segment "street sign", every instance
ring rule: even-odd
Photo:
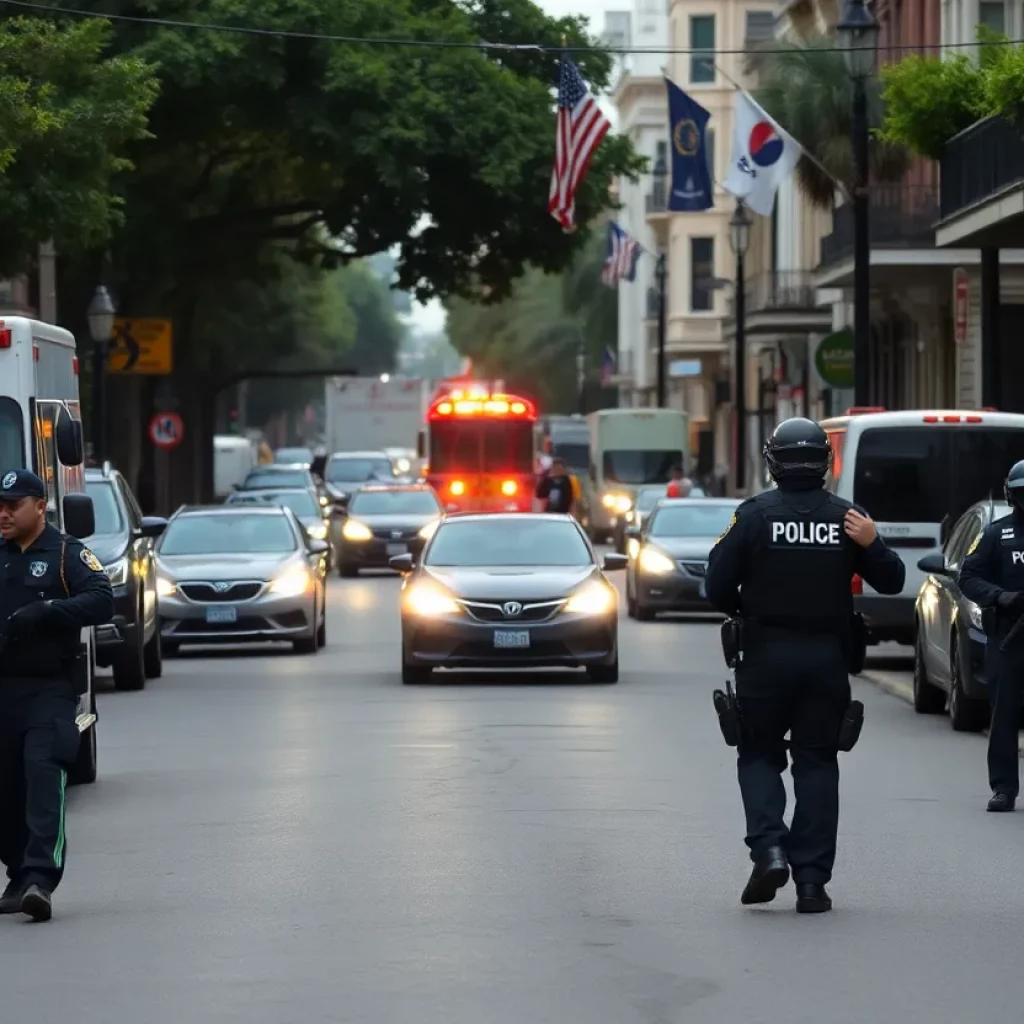
[[[172,449],[182,442],[184,434],[184,427],[182,419],[177,413],[164,411],[157,414],[151,419],[148,430],[149,438],[156,447],[166,450]]]
[[[172,320],[121,318],[115,321],[108,364],[108,372],[122,374],[165,375],[172,373],[173,363],[173,339]]]
[[[954,310],[955,340],[957,344],[963,344],[967,338],[969,319],[969,281],[967,272],[963,267],[958,267],[953,271],[954,295]]]
[[[822,339],[815,354],[815,365],[819,375],[828,387],[838,389],[848,389],[854,387],[854,350],[853,335],[849,328],[844,328]]]

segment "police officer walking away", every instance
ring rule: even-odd
[[[1024,461],[1019,461],[1011,468],[1004,485],[1005,498],[1012,510],[1010,515],[993,521],[969,550],[960,570],[959,586],[965,596],[987,611],[987,671],[994,696],[988,744],[988,771],[992,796],[986,809],[991,812],[1012,812],[1019,790],[1019,766],[1018,735],[1022,693],[1024,688],[1024,628],[1016,625],[1024,619]]]
[[[80,629],[110,621],[115,609],[109,579],[95,556],[76,539],[65,537],[46,522],[46,489],[40,477],[21,468],[0,473],[0,640],[0,859],[6,867],[9,883],[0,898],[0,914],[23,913],[40,922],[51,917],[51,895],[61,880],[66,856],[65,797],[67,770],[76,760],[80,739],[76,722],[77,694],[75,664],[80,655]]]
[[[832,909],[825,885],[830,881],[836,852],[840,736],[851,702],[848,669],[863,656],[863,636],[854,617],[850,579],[856,573],[882,594],[900,593],[906,570],[898,555],[883,544],[870,518],[823,487],[832,451],[824,431],[812,421],[795,417],[778,425],[763,449],[767,467],[778,486],[743,502],[711,553],[706,575],[707,596],[714,607],[742,623],[742,657],[735,669],[740,722],[738,773],[753,869],[740,901],[744,904],[770,903],[793,872],[799,913],[820,913]],[[782,774],[787,765],[785,737],[789,732],[796,805],[790,829],[784,823],[786,795]]]

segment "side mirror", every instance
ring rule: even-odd
[[[390,558],[389,563],[390,567],[401,574],[405,575],[411,573],[415,567],[414,555],[410,554],[402,554]]]
[[[616,553],[608,553],[603,556],[603,560],[602,567],[604,571],[615,571],[625,569],[629,563],[629,556]]]
[[[61,407],[58,413],[55,426],[55,440],[56,452],[59,460],[65,467],[76,467],[82,465],[84,458],[84,444],[81,424],[70,416],[66,409]]]
[[[331,546],[324,540],[311,539],[308,543],[310,552],[317,555],[321,555],[327,553]]]
[[[146,516],[142,518],[139,532],[140,537],[151,538],[156,538],[161,536],[166,529],[168,522],[165,518],[150,516]]]
[[[625,529],[624,533],[627,538],[639,538],[641,535],[641,527],[633,524]]]
[[[78,493],[64,495],[62,502],[62,507],[64,527],[67,534],[78,539],[83,539],[95,534],[95,516],[93,502],[89,496]]]
[[[952,575],[942,554],[936,553],[921,558],[917,563],[918,569],[925,573],[932,575],[948,576]]]

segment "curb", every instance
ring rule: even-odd
[[[894,677],[895,673],[872,672],[868,670],[853,678],[864,680],[876,686],[885,692],[909,704],[913,705],[913,691],[912,684]],[[1024,735],[1019,741],[1018,749],[1020,756],[1024,758]],[[988,737],[988,728],[979,734]]]

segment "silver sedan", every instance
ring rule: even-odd
[[[263,641],[290,641],[297,653],[313,654],[326,643],[325,592],[327,542],[309,538],[294,514],[287,508],[268,506],[225,506],[182,509],[172,517],[157,547],[157,574],[163,651],[172,654],[183,644],[249,643]]]

